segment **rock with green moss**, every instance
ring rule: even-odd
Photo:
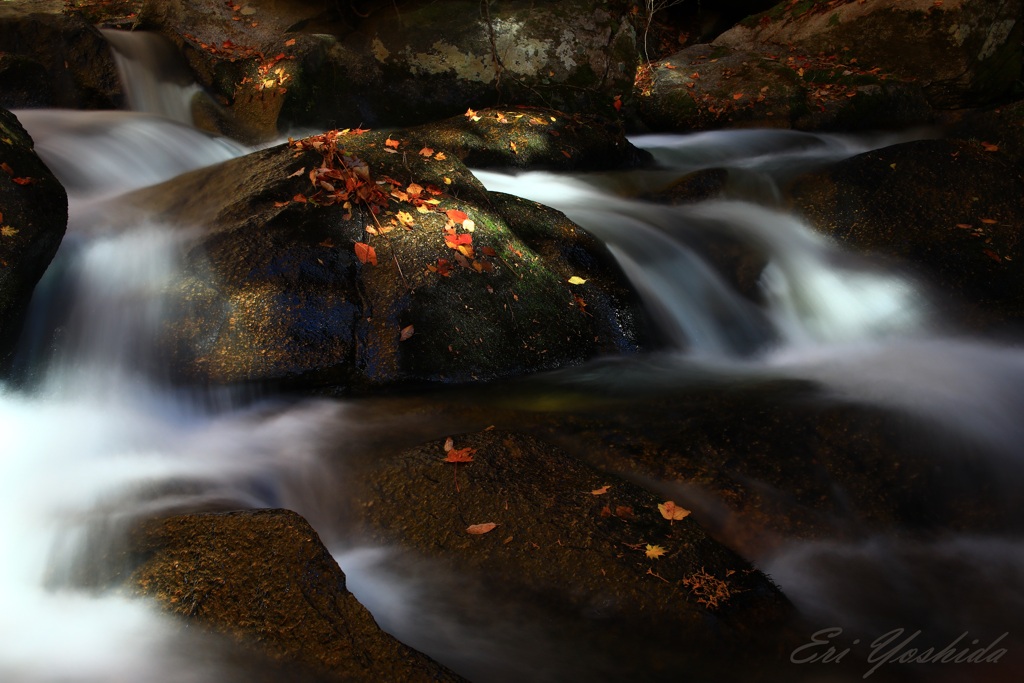
[[[898,258],[923,274],[932,284],[965,307],[971,321],[982,326],[1010,324],[1019,326],[1024,316],[1024,209],[1019,198],[1024,195],[1024,181],[1019,166],[1001,150],[986,148],[981,141],[927,140],[891,146],[853,157],[825,170],[800,177],[792,188],[796,205],[813,226],[852,248]]]
[[[652,130],[679,131],[740,127],[772,127],[808,130],[860,130],[901,128],[931,122],[933,114],[920,87],[915,83],[889,78],[828,58],[795,54],[783,49],[735,49],[716,45],[702,44],[690,47],[652,65],[649,72],[638,81],[636,94],[640,119]]]
[[[115,64],[109,46],[98,30],[77,12],[58,0],[27,0],[16,2],[0,2],[0,105],[9,109],[35,107],[56,107],[82,109],[110,109],[119,107],[123,98]]]
[[[34,152],[32,140],[13,114],[0,108],[0,366],[8,360],[34,288],[58,249],[67,225],[67,197],[64,189]]]
[[[339,135],[335,143],[346,151],[329,162],[314,146],[324,144],[327,135],[265,150],[134,193],[127,199],[164,220],[200,228],[187,239],[184,278],[175,294],[164,346],[178,375],[189,380],[225,383],[263,381],[298,387],[329,386],[361,391],[417,382],[467,382],[512,376],[579,363],[597,355],[634,350],[644,341],[644,317],[624,278],[600,244],[579,238],[565,246],[571,260],[553,249],[536,249],[515,231],[528,220],[491,197],[455,155],[425,139],[400,131]],[[558,214],[549,240],[563,240],[564,216]]]
[[[783,1],[768,11],[755,15],[718,37],[714,44],[747,50],[766,45],[813,55],[836,55],[842,63],[852,64],[854,59],[860,68],[878,70],[899,79],[918,82],[935,108],[955,108],[988,103],[1008,95],[1020,77],[1022,60],[1022,5],[1020,0],[947,0],[941,3],[930,0],[870,0],[837,4],[823,0]]]
[[[633,26],[623,3],[604,0],[579,0],[541,5],[524,0],[480,4],[474,0],[414,0],[373,5],[364,13],[313,3],[277,3],[272,7],[245,6],[253,12],[244,15],[219,0],[145,2],[137,26],[166,35],[183,51],[199,82],[214,95],[216,106],[206,105],[203,118],[207,127],[250,140],[265,140],[293,127],[331,128],[419,124],[505,101],[615,116],[617,100],[629,95],[638,59]]]
[[[395,681],[429,681],[456,683],[461,678],[382,631],[346,587],[346,578],[315,532],[302,517],[285,509],[187,515],[146,522],[135,532],[131,552],[137,566],[127,583],[139,594],[154,599],[162,608],[262,653],[295,676],[292,680]]]

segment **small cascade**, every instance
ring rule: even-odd
[[[194,80],[176,49],[168,40],[158,34],[143,31],[131,32],[104,28],[101,32],[111,45],[115,61],[131,111],[155,114],[186,125],[193,125],[192,102],[197,94],[203,93],[202,89]]]

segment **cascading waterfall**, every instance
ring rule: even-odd
[[[248,680],[234,657],[203,649],[144,605],[98,589],[81,574],[133,519],[156,512],[282,506],[302,513],[335,548],[345,548],[345,528],[334,526],[331,501],[341,487],[318,445],[326,438],[351,440],[362,426],[346,421],[346,404],[320,401],[283,405],[164,386],[150,348],[178,274],[176,235],[155,223],[112,234],[105,217],[117,210],[117,194],[245,153],[245,147],[205,135],[181,122],[185,88],[168,97],[158,77],[140,38],[110,34],[120,53],[133,107],[153,113],[18,111],[39,152],[72,196],[70,234],[36,296],[21,352],[24,378],[17,388],[0,386],[0,555],[0,679],[21,682],[139,680],[153,681]],[[557,381],[600,386],[632,382],[638,391],[656,374],[660,385],[686,385],[697,373],[727,383],[754,378],[810,379],[847,400],[904,411],[961,433],[1006,473],[1007,487],[1019,486],[1022,431],[1017,411],[1024,402],[1024,353],[1015,348],[943,335],[935,325],[935,303],[922,284],[886,265],[843,252],[774,204],[778,179],[909,136],[836,136],[777,131],[733,131],[636,139],[663,165],[662,171],[583,175],[477,173],[489,188],[528,197],[560,209],[610,246],[674,348],[655,357],[617,363],[610,378],[598,366],[562,372]],[[912,590],[909,577],[961,565],[964,553],[982,557],[992,572],[978,571],[979,595],[999,584],[1007,610],[1024,605],[1024,586],[1003,579],[1024,574],[1024,548],[1019,539],[960,537],[893,551],[894,541],[787,543],[759,561],[797,605],[825,622],[838,616],[869,629],[880,603],[909,612],[929,604],[936,622],[957,617],[966,603]],[[456,667],[458,639],[486,640],[477,659],[461,668],[483,680],[521,680],[531,674],[529,625],[515,624],[516,637],[501,641],[510,631],[468,630],[440,614],[416,615],[415,587],[395,587],[377,569],[389,551],[348,548],[338,556],[354,590],[398,636]],[[629,198],[637,189],[709,167],[727,167],[732,175],[725,198],[683,207],[669,207]],[[727,236],[766,262],[755,294],[742,293],[705,258],[702,249],[708,236]],[[983,621],[983,604],[964,623],[964,629]],[[57,347],[42,352],[59,328]],[[391,419],[381,430],[394,430],[402,419]]]

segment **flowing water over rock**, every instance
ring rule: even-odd
[[[131,112],[18,112],[43,158],[72,194],[71,231],[37,293],[23,339],[17,376],[0,389],[0,556],[0,679],[19,682],[104,681],[294,680],[218,640],[200,637],[108,586],[120,537],[135,520],[161,513],[267,507],[289,507],[306,517],[335,553],[357,597],[399,638],[476,681],[592,679],[598,674],[542,641],[543,629],[513,613],[482,623],[465,605],[488,597],[427,563],[412,569],[389,548],[365,547],[344,519],[344,461],[364,457],[383,441],[416,444],[459,427],[425,426],[417,411],[435,397],[409,398],[405,414],[386,401],[283,400],[225,389],[171,387],[151,351],[170,285],[178,275],[179,235],[154,220],[117,233],[106,228],[117,194],[246,152],[245,148],[167,120]],[[927,460],[936,429],[958,444],[952,455],[995,472],[1007,492],[1022,484],[1020,407],[1024,406],[1024,354],[1016,347],[959,336],[934,295],[895,264],[868,260],[842,252],[779,206],[779,183],[795,173],[901,139],[815,135],[777,131],[738,131],[636,139],[663,164],[658,172],[582,175],[477,173],[487,187],[553,205],[610,246],[670,345],[643,358],[615,359],[534,379],[515,388],[473,389],[470,400],[499,416],[506,409],[571,417],[585,414],[591,401],[617,394],[651,400],[711,387],[726,393],[759,383],[800,381],[815,386],[823,396],[913,417],[906,444]],[[901,532],[878,529],[859,539],[781,538],[748,558],[770,575],[813,625],[845,629],[834,644],[852,649],[854,680],[869,669],[867,643],[893,629],[923,630],[919,644],[941,647],[968,631],[958,647],[983,647],[1007,632],[1016,637],[1024,598],[1024,547],[1019,520],[1011,516],[983,533],[955,530],[903,542]],[[677,208],[631,198],[691,172],[716,166],[730,169],[723,197]],[[980,680],[990,666],[923,668],[935,680]],[[825,663],[790,668],[789,680],[825,680]],[[914,681],[918,673],[892,663],[876,673]],[[742,453],[760,446],[736,444]]]

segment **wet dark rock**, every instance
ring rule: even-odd
[[[34,152],[32,140],[13,114],[0,108],[0,203],[0,313],[0,366],[6,363],[22,324],[22,320],[34,288],[58,249],[67,225],[67,195],[57,180]]]
[[[416,127],[410,130],[408,134],[423,137],[436,146],[453,152],[468,166],[478,168],[492,167],[595,171],[636,167],[650,163],[650,155],[632,145],[626,138],[621,125],[598,117],[581,114],[568,114],[554,110],[532,107],[484,109]]]
[[[420,153],[430,141],[415,138],[412,131],[344,136],[340,141],[350,155],[366,163],[363,172],[393,194],[385,211],[374,217],[358,199],[351,208],[293,201],[296,194],[313,195],[308,173],[323,164],[321,153],[280,146],[190,174],[132,195],[129,201],[175,224],[207,226],[187,246],[186,275],[178,293],[177,313],[167,327],[166,344],[178,375],[194,381],[230,382],[269,381],[296,387],[333,386],[359,391],[419,382],[467,382],[512,376],[575,364],[599,354],[636,349],[643,341],[643,316],[637,304],[619,296],[629,288],[601,245],[581,237],[541,254],[534,251],[506,220],[479,182],[454,155],[432,147],[433,157]],[[473,232],[457,230],[473,241],[465,257],[445,243],[446,214],[435,210],[419,213],[406,192],[415,182],[440,210],[463,210],[475,224]],[[376,249],[377,265],[361,263],[353,247],[358,241]],[[552,213],[549,242],[568,222]],[[365,231],[379,226],[392,231],[375,236]],[[400,225],[398,211],[413,223],[409,230]],[[576,286],[567,281],[572,275],[588,281]],[[402,331],[411,326],[413,335],[402,341]]]
[[[173,517],[145,523],[135,534],[133,552],[140,564],[127,582],[140,594],[152,598],[164,609],[269,655],[274,660],[295,664],[343,681],[458,681],[462,679],[380,630],[370,614],[347,589],[345,576],[313,530],[301,516],[286,510],[263,510]]]
[[[694,518],[716,539],[748,558],[766,557],[785,539],[856,539],[884,535],[925,538],[967,530],[991,533],[1014,523],[1004,510],[1021,508],[1010,501],[1014,494],[999,485],[998,462],[980,455],[985,448],[928,420],[901,411],[860,405],[832,398],[811,382],[791,380],[759,381],[721,387],[678,389],[688,379],[652,360],[650,366],[607,367],[609,387],[622,377],[623,391],[547,398],[548,403],[582,407],[566,420],[563,413],[542,415],[535,411],[496,418],[534,429],[594,467],[638,482],[694,511]],[[646,377],[648,384],[631,397],[629,388]]]
[[[537,610],[556,647],[575,654],[582,663],[575,675],[590,680],[672,680],[683,670],[699,679],[729,669],[730,656],[741,653],[746,661],[758,661],[785,637],[781,634],[793,616],[786,600],[761,573],[711,539],[690,517],[670,522],[657,508],[665,499],[579,462],[545,441],[514,432],[493,430],[454,436],[452,453],[469,447],[472,462],[447,463],[444,439],[366,462],[351,476],[353,513],[371,540],[400,547],[443,564],[471,585],[479,582],[490,604],[508,603]],[[478,524],[496,525],[484,533],[472,533]],[[653,546],[667,551],[660,557],[647,556]]]
[[[83,109],[111,109],[119,107],[124,99],[109,46],[98,30],[76,11],[66,11],[65,3],[54,0],[29,0],[22,2],[0,2],[0,69],[0,105],[7,108],[52,107]]]
[[[1024,166],[1024,102],[1017,101],[997,107],[963,112],[947,125],[947,133],[950,138],[967,142],[980,143],[997,148],[1000,160],[1005,160],[1020,167]]]
[[[920,86],[906,80],[886,78],[833,60],[791,53],[784,48],[756,46],[739,49],[723,46],[703,44],[692,46],[652,65],[650,71],[637,83],[637,100],[640,119],[652,130],[680,131],[742,127],[766,127],[808,130],[847,130],[897,129],[929,122],[934,117]]]
[[[310,2],[276,3],[273,7],[245,6],[254,12],[243,16],[217,0],[145,2],[138,27],[163,33],[181,48],[201,84],[225,107],[226,115],[210,122],[220,130],[253,140],[272,138],[278,130],[307,126],[320,128],[417,124],[508,101],[524,104],[615,116],[614,96],[628,96],[638,58],[633,27],[623,6],[594,0],[576,0],[541,6],[521,0],[484,7],[471,0],[417,1],[374,6],[365,16]]]
[[[773,8],[750,17],[717,38],[714,45],[746,50],[771,44],[785,55],[788,48],[809,55],[833,55],[848,65],[856,58],[857,69],[877,69],[898,79],[920,83],[930,103],[937,108],[955,108],[990,103],[1008,95],[1020,76],[1022,60],[1021,0],[988,0],[936,3],[931,0],[917,0],[895,3],[885,0],[872,0],[836,4],[806,0],[798,2],[784,1]]]
[[[1024,183],[1019,166],[1003,151],[988,151],[979,140],[926,140],[891,146],[854,157],[823,171],[803,176],[792,186],[795,205],[816,229],[855,249],[895,257],[915,268],[944,293],[966,305],[971,321],[983,325],[1019,323],[1024,313],[1022,233],[1024,229],[1024,209],[1019,198],[1024,195]]]

